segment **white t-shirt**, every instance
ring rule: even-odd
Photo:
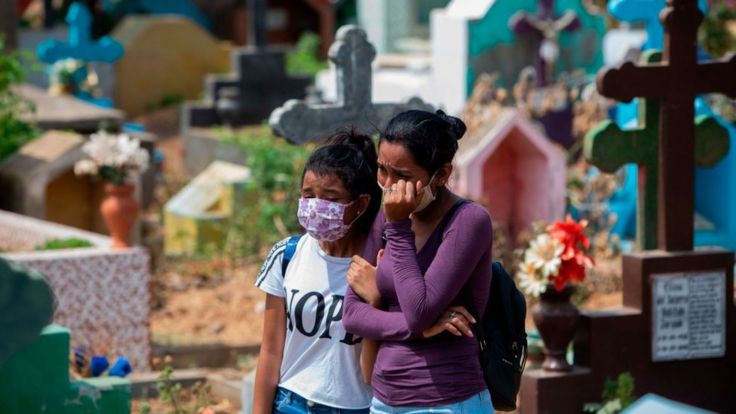
[[[352,259],[328,256],[320,247],[318,241],[307,234],[300,238],[284,277],[282,273],[282,260],[288,238],[277,243],[269,254],[257,277],[256,286],[268,294],[285,298],[287,315],[287,329],[280,373],[279,386],[317,403],[337,408],[350,409],[369,408],[372,394],[369,386],[363,382],[359,363],[361,347],[360,338],[346,332],[341,322],[344,298],[347,287],[347,272]]]

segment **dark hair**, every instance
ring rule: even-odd
[[[313,152],[307,161],[302,177],[302,183],[306,172],[310,171],[320,176],[333,174],[339,178],[354,200],[363,194],[369,194],[371,198],[367,209],[357,220],[354,225],[361,233],[368,233],[381,206],[382,191],[377,183],[377,155],[374,143],[369,136],[358,133],[353,129],[341,129],[328,138],[326,144]]]
[[[451,162],[458,148],[458,140],[461,139],[466,130],[465,124],[458,118],[450,116],[439,110],[434,113],[418,110],[410,110],[398,114],[390,120],[385,130],[381,135],[380,142],[400,143],[410,152],[416,163],[432,174],[445,164]]]

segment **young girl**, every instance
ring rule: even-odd
[[[492,235],[491,219],[485,209],[452,193],[446,186],[452,170],[452,160],[465,129],[463,122],[442,112],[407,111],[396,116],[390,121],[379,142],[378,181],[384,192],[384,210],[378,215],[362,257],[372,262],[356,257],[349,273],[350,288],[346,296],[343,323],[348,331],[380,342],[371,381],[374,395],[370,413],[493,413],[493,408],[480,366],[478,342],[466,328],[475,320],[460,306],[472,304],[475,309],[485,309],[490,284]],[[443,327],[455,335],[432,331],[443,320],[449,322]]]
[[[289,239],[282,240],[273,247],[257,278],[256,285],[266,293],[264,328],[254,392],[254,413],[367,413],[371,397],[371,390],[363,381],[360,368],[361,340],[346,331],[342,324],[343,299],[347,288],[346,276],[352,256],[361,252],[381,202],[381,191],[376,182],[376,153],[370,137],[342,131],[331,138],[329,144],[318,149],[308,159],[302,178],[298,217],[307,234],[301,237],[283,275],[281,266]]]

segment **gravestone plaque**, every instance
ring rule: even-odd
[[[652,303],[653,309],[652,360],[656,362],[661,361],[721,357],[725,355],[725,276],[725,272],[712,271],[700,273],[681,273],[652,275]]]

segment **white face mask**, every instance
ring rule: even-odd
[[[428,184],[423,187],[421,194],[418,195],[420,201],[416,208],[413,211],[413,213],[419,212],[425,208],[435,200],[436,196],[432,192],[431,188],[431,184],[435,177],[436,173],[431,176]],[[378,182],[377,183],[380,189],[385,193],[387,189]]]

